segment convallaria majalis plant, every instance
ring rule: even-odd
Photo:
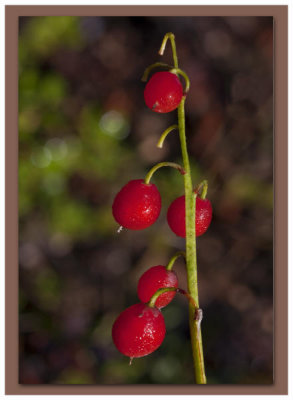
[[[137,290],[140,303],[131,306],[122,312],[114,322],[112,330],[113,341],[119,351],[132,359],[148,355],[157,349],[163,341],[166,333],[165,324],[161,309],[169,304],[177,293],[183,294],[189,301],[189,322],[195,377],[195,382],[199,384],[205,384],[206,380],[201,330],[202,311],[199,306],[197,271],[196,238],[205,233],[211,223],[212,215],[212,207],[210,201],[206,198],[208,187],[206,179],[194,189],[192,181],[185,131],[185,103],[190,85],[189,79],[186,73],[179,68],[174,33],[167,33],[163,39],[159,54],[163,55],[169,39],[173,56],[173,65],[158,62],[151,65],[144,72],[142,79],[146,84],[144,92],[145,103],[153,112],[162,113],[172,112],[177,109],[178,117],[178,123],[167,128],[162,134],[158,142],[157,147],[162,148],[164,141],[169,133],[174,130],[178,130],[181,148],[183,165],[170,162],[162,162],[151,168],[144,179],[132,180],[127,183],[115,197],[112,208],[114,218],[120,226],[119,231],[124,228],[132,230],[140,230],[148,227],[155,223],[161,211],[161,198],[158,188],[150,182],[154,173],[162,167],[171,167],[176,169],[182,174],[184,182],[184,194],[174,200],[168,208],[167,219],[170,229],[178,236],[185,238],[186,242],[186,252],[177,251],[166,266],[161,265],[153,266],[144,273],[139,280]],[[187,292],[179,288],[177,276],[172,267],[177,258],[182,256],[185,258],[187,275]],[[157,68],[163,70],[155,73],[149,78],[150,73]],[[185,88],[181,85],[180,76],[185,80]]]

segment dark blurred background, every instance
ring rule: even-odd
[[[155,145],[163,130],[177,121],[177,113],[155,114],[145,106],[143,96],[144,85],[140,80],[145,68],[156,61],[173,62],[169,43],[163,58],[157,54],[163,35],[171,30],[175,34],[180,67],[190,76],[191,86],[186,103],[186,126],[194,186],[204,179],[209,181],[208,197],[213,205],[213,220],[208,232],[197,240],[200,305],[204,312],[202,328],[207,377],[210,384],[268,384],[273,382],[273,60],[273,19],[269,17],[147,17],[27,17],[19,20],[19,301],[20,357],[19,381],[23,384],[132,384],[140,383],[190,384],[194,382],[188,323],[187,300],[179,296],[163,311],[168,333],[161,347],[151,355],[134,361],[130,368],[127,358],[119,353],[112,343],[111,332],[113,321],[123,309],[137,302],[136,287],[140,275],[151,266],[166,263],[175,252],[184,248],[185,242],[170,231],[166,221],[166,211],[171,201],[183,193],[182,177],[172,169],[161,169],[153,178],[162,195],[162,212],[156,224],[142,232],[124,231],[119,234],[111,210],[113,197],[130,179],[143,178],[153,164],[165,160],[182,163],[177,132],[170,133],[161,151]],[[186,288],[185,265],[179,258],[174,267],[182,288]]]

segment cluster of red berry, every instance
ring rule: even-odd
[[[170,303],[175,296],[178,285],[177,275],[167,267],[159,265],[150,268],[139,279],[137,291],[141,303],[133,305],[122,312],[114,323],[112,333],[114,343],[120,352],[132,358],[145,356],[151,353],[160,346],[164,338],[166,330],[163,316],[160,309]],[[125,185],[115,197],[112,208],[114,218],[122,227],[133,230],[140,230],[149,227],[158,219],[161,209],[161,196],[155,185],[141,179],[139,180],[132,180]],[[144,95],[146,104],[153,112],[165,113],[175,110],[179,105],[184,95],[181,83],[175,72],[156,72],[148,82],[145,88]],[[185,225],[185,195],[175,199],[169,207],[167,214],[168,223],[172,231],[177,235],[184,238],[186,234]],[[209,227],[212,217],[212,209],[210,201],[205,198],[205,193],[200,196],[196,196],[196,212],[195,228],[196,236],[202,235]],[[151,300],[157,291],[163,288],[171,289],[159,295],[154,302]]]
[[[152,225],[159,217],[161,209],[161,197],[156,185],[150,183],[146,184],[142,179],[138,180],[131,180],[124,186],[116,196],[113,203],[112,208],[113,215],[115,219],[122,227],[133,230],[142,230]],[[169,226],[174,233],[178,236],[185,238],[186,234],[185,229],[185,196],[180,196],[174,200],[168,208],[167,219]],[[196,236],[200,236],[205,233],[211,223],[212,215],[212,208],[210,200],[196,196],[196,217],[195,224]]]
[[[176,289],[178,286],[178,281],[176,273],[172,271],[168,271],[165,266],[159,265],[150,268],[143,274],[139,280],[137,290],[138,296],[141,302],[131,306],[122,312],[115,321],[112,331],[112,335],[114,343],[119,351],[123,354],[131,358],[138,358],[149,354],[156,350],[162,343],[166,332],[164,319],[160,309],[170,303],[176,292],[172,291],[160,294],[155,301],[154,305],[151,304],[151,298],[160,288],[172,288]]]

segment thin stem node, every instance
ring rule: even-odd
[[[145,184],[149,184],[153,174],[154,174],[155,171],[162,167],[171,167],[177,169],[183,176],[185,173],[185,171],[181,165],[171,162],[162,162],[157,164],[153,167],[151,169],[147,174],[145,178]]]
[[[172,73],[173,73],[177,75],[181,75],[185,80],[185,89],[184,94],[186,95],[190,88],[190,81],[188,75],[182,70],[178,68],[174,68],[169,71]]]
[[[201,191],[200,198],[204,200],[206,197],[208,189],[208,182],[207,180],[203,180],[197,187],[195,190],[195,192],[199,194]]]
[[[198,309],[196,303],[194,299],[189,293],[182,289],[178,288],[177,291],[177,293],[183,294],[188,300],[191,305],[197,310]]]
[[[172,131],[176,129],[178,129],[178,125],[176,124],[173,125],[169,127],[164,131],[160,137],[159,142],[158,140],[157,146],[158,148],[162,148],[163,146],[164,141],[168,134]]]
[[[178,61],[176,49],[175,39],[175,35],[171,32],[167,33],[166,33],[163,39],[160,49],[158,53],[162,56],[164,53],[167,41],[170,40],[171,44],[173,57],[174,65],[175,68],[178,68]]]
[[[167,287],[169,288],[164,287],[166,288],[161,288],[156,291],[151,298],[147,304],[150,307],[155,307],[155,305],[156,301],[161,294],[171,291],[177,291],[177,288],[175,287]]]
[[[158,67],[163,68],[169,69],[173,69],[173,66],[170,65],[165,63],[157,62],[156,62],[145,69],[144,73],[141,79],[142,82],[146,82],[149,76],[150,72],[154,69]]]
[[[180,252],[175,253],[171,259],[170,260],[166,267],[166,270],[171,271],[175,261],[181,256],[185,258],[186,258],[186,255],[184,251],[180,251]]]

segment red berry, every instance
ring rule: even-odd
[[[146,105],[153,111],[160,113],[166,113],[172,111],[177,108],[181,101],[183,94],[183,89],[180,81],[178,77],[173,73],[166,71],[158,72],[153,75],[147,83],[144,92],[144,97]]]
[[[172,231],[178,236],[186,238],[185,217],[185,196],[181,196],[173,201],[169,207],[167,214],[168,223]],[[210,201],[207,199],[202,199],[198,196],[196,199],[196,222],[195,226],[196,232],[196,236],[200,236],[205,233],[209,226],[211,222],[212,216],[212,207]]]
[[[150,307],[143,303],[139,303],[129,307],[121,313],[113,324],[112,333],[113,342],[119,351],[123,354],[130,357],[141,357],[149,354],[156,350],[160,346],[164,339],[166,331],[164,319],[162,314],[158,308],[154,307]]]
[[[112,208],[113,215],[116,221],[122,226],[128,229],[138,230],[147,228],[155,222],[159,216],[161,208],[161,197],[157,188],[153,183],[145,184],[141,178],[140,180],[132,180],[125,185],[116,196],[113,203]]]
[[[160,265],[149,268],[140,278],[138,284],[137,291],[139,299],[146,304],[150,300],[152,296],[158,289],[163,288],[174,287],[178,288],[178,280],[177,276],[175,272],[166,270],[166,267]],[[165,306],[171,302],[177,292],[170,291],[162,294],[157,298],[155,305],[156,307],[161,308]]]

